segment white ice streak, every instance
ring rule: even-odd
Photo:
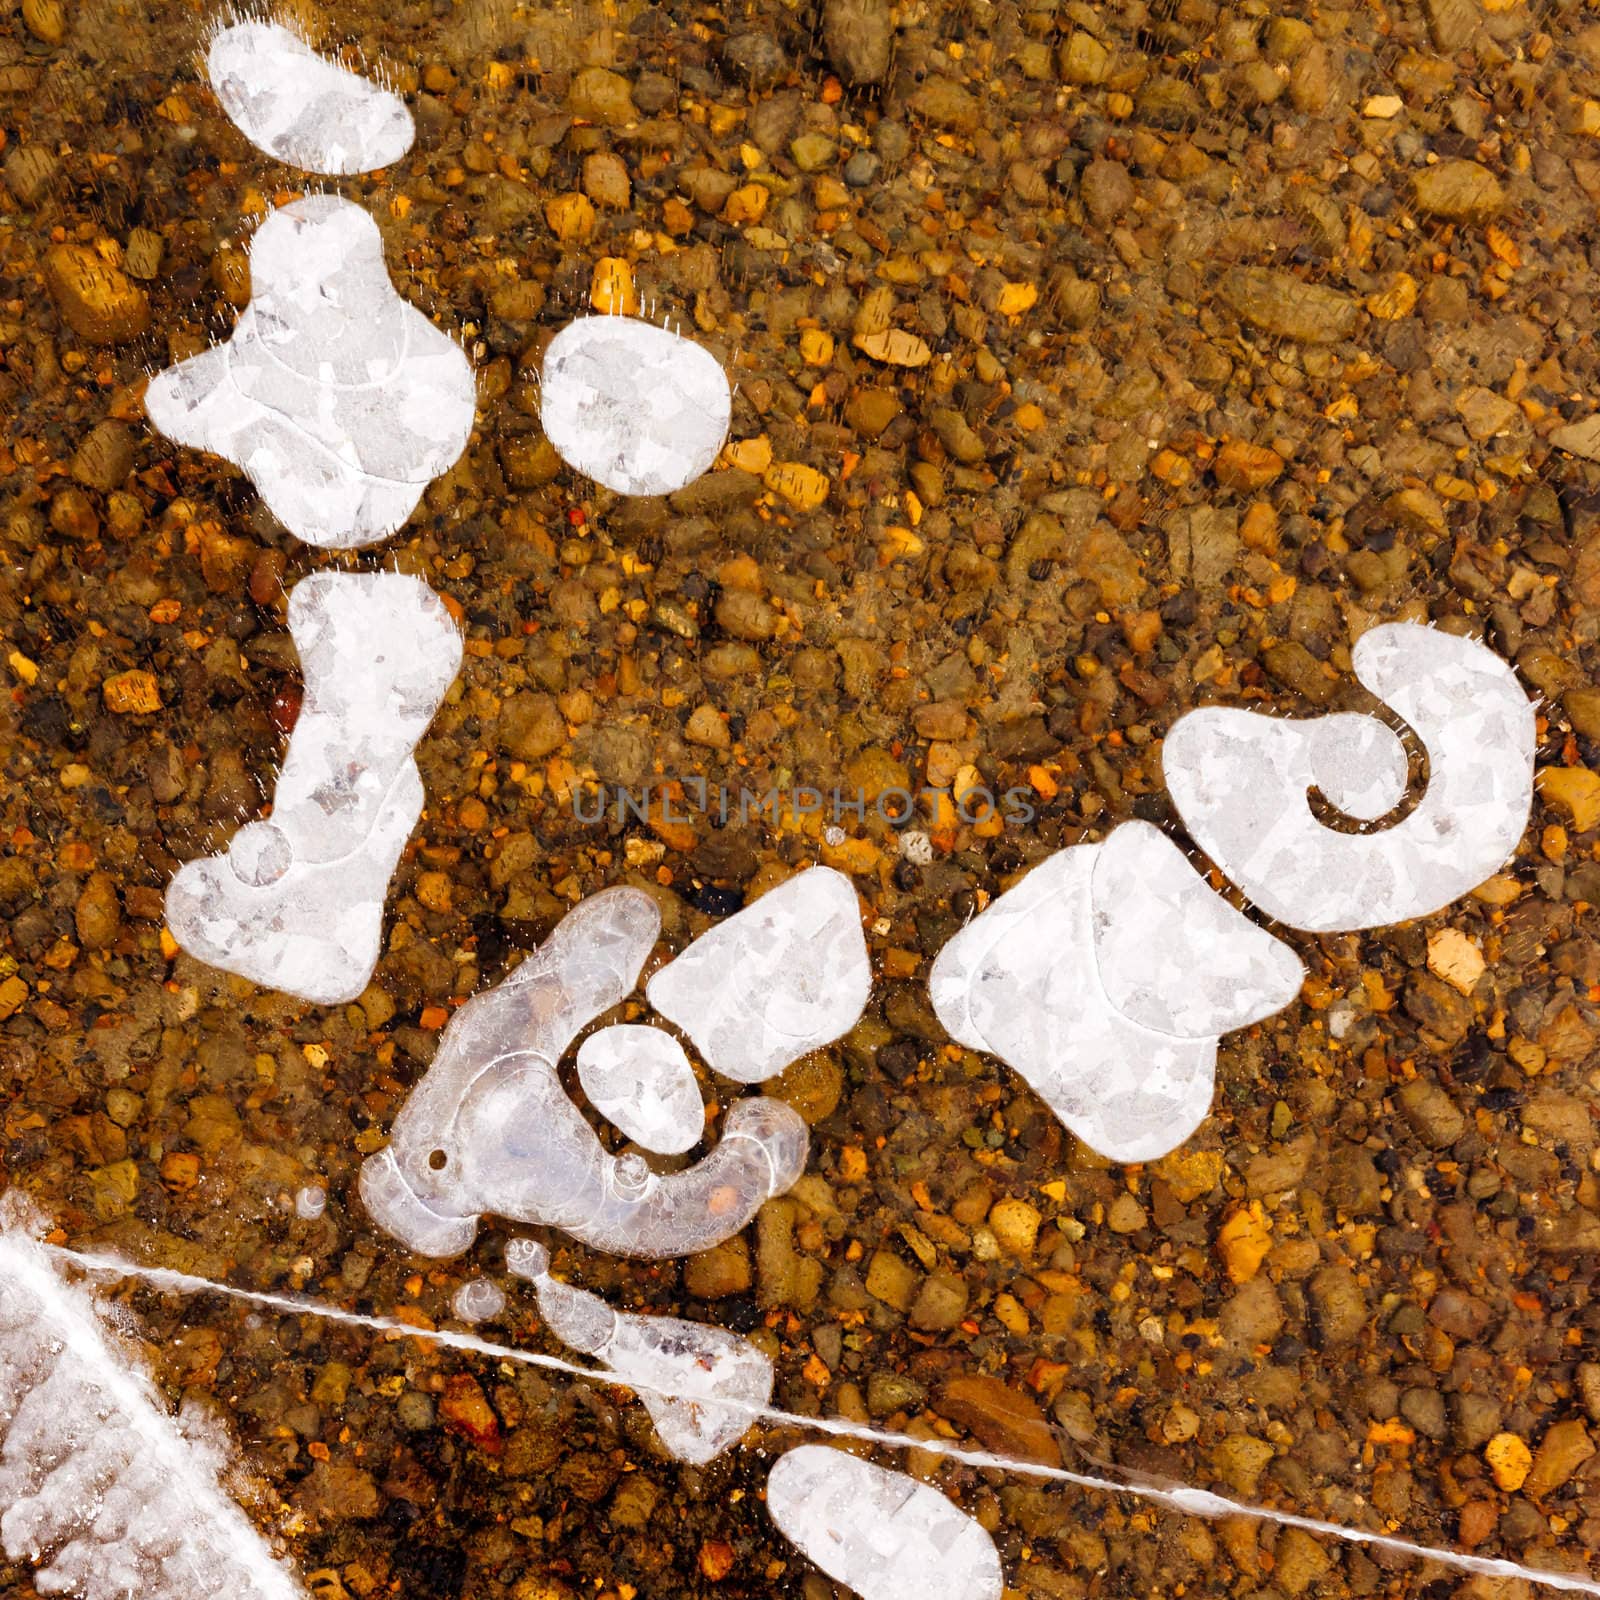
[[[1000,1600],[1004,1586],[1000,1557],[988,1533],[939,1491],[902,1472],[884,1469],[830,1446],[810,1445],[794,1449],[780,1458],[768,1473],[767,1510],[780,1531],[826,1574],[868,1600],[902,1600],[918,1596],[950,1600]]]
[[[1411,814],[1390,828],[1367,833],[1337,832],[1318,822],[1307,795],[1316,787],[1331,804],[1362,822],[1382,817],[1404,794],[1405,757],[1399,739],[1377,719],[1343,715],[1293,720],[1226,708],[1204,708],[1179,719],[1165,740],[1162,767],[1174,804],[1196,842],[1262,910],[1289,927],[1318,932],[1364,929],[1425,916],[1444,907],[1494,873],[1515,850],[1531,811],[1536,712],[1509,665],[1476,641],[1413,624],[1389,624],[1365,632],[1351,653],[1356,678],[1415,731],[1428,753],[1428,788]]]
[[[700,477],[713,464],[729,430],[732,398],[726,374],[717,359],[697,344],[650,323],[626,316],[600,315],[575,319],[560,331],[548,347],[542,367],[541,420],[547,438],[569,466],[620,494],[647,496],[671,494]]]
[[[196,1424],[182,1429],[167,1413],[133,1355],[105,1325],[89,1292],[61,1279],[14,1209],[8,1205],[0,1243],[0,1536],[8,1560],[41,1563],[33,1581],[40,1594],[68,1594],[91,1600],[294,1600],[299,1587],[218,1483],[228,1465],[223,1449]]]
[[[751,1342],[720,1328],[672,1317],[616,1312],[597,1296],[548,1277],[548,1253],[534,1241],[524,1239],[507,1246],[507,1268],[534,1283],[542,1316],[551,1332],[568,1346],[594,1356],[626,1382],[640,1384],[636,1392],[649,1413],[662,1443],[676,1459],[696,1464],[709,1462],[736,1444],[771,1397],[774,1366]],[[733,1408],[716,1401],[737,1401]]]
[[[640,1147],[661,1154],[680,1154],[692,1148],[704,1134],[705,1108],[690,1062],[676,1039],[662,1029],[634,1024],[616,1024],[587,1037],[579,1049],[577,1064],[580,1086],[597,1111]]]
[[[938,954],[928,981],[935,1012],[952,1036],[970,1048],[993,1053],[1013,1067],[1080,1138],[1111,1161],[1155,1160],[1187,1139],[1210,1109],[1219,1035],[1271,1015],[1294,999],[1304,974],[1296,954],[1240,914],[1206,885],[1174,844],[1149,823],[1133,822],[1117,828],[1102,844],[1071,847],[1049,857],[957,934]]]
[[[180,946],[210,964],[322,1005],[353,1001],[365,988],[379,954],[383,908],[391,875],[424,803],[423,786],[412,753],[459,668],[461,638],[442,601],[420,580],[397,573],[326,573],[305,578],[290,595],[288,620],[305,675],[303,701],[278,781],[271,819],[241,827],[225,853],[188,863],[173,879],[166,897],[167,923]]]
[[[273,211],[255,235],[249,252],[253,295],[228,341],[158,374],[147,387],[146,411],[155,428],[176,442],[222,456],[246,472],[273,513],[300,539],[327,548],[353,548],[387,537],[406,522],[430,482],[454,464],[470,437],[476,399],[472,369],[460,347],[399,296],[388,276],[379,228],[360,206],[320,194]]]
[[[220,30],[213,38],[207,56],[207,74],[226,114],[255,146],[278,160],[314,173],[352,175],[391,165],[409,150],[416,130],[406,105],[394,94],[319,54],[290,29],[268,21],[246,20]]]
[[[710,929],[652,977],[646,991],[652,1005],[687,1034],[709,1065],[724,1076],[747,1084],[771,1078],[801,1056],[838,1040],[858,1022],[871,992],[871,972],[856,893],[848,878],[831,868],[814,867],[787,880],[729,919]]]

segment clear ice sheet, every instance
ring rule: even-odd
[[[272,818],[241,827],[226,852],[188,863],[175,875],[165,898],[168,927],[181,947],[210,964],[322,1005],[351,1001],[364,990],[380,952],[383,907],[396,863],[423,806],[424,791],[412,754],[460,667],[461,637],[442,601],[420,580],[397,573],[317,573],[302,580],[291,593],[287,619],[303,666],[303,700],[275,791]]]
[[[901,1600],[921,1596],[947,1600],[1001,1600],[1004,1584],[999,1554],[987,1532],[936,1489],[904,1473],[886,1469],[829,1446],[806,1445],[787,1452],[772,1466],[767,1482],[766,1509],[779,1530],[817,1567],[867,1600]]]
[[[405,155],[415,136],[414,122],[402,99],[387,90],[321,55],[290,29],[268,21],[247,20],[222,29],[213,38],[207,56],[207,75],[227,116],[254,145],[268,155],[308,171],[337,176],[362,173],[390,165]]]
[[[1532,800],[1536,712],[1509,665],[1476,641],[1415,624],[1388,624],[1366,632],[1351,652],[1355,676],[1417,734],[1428,752],[1430,780],[1412,814],[1390,828],[1363,834],[1340,833],[1318,823],[1306,795],[1313,786],[1360,821],[1381,817],[1400,796],[1395,775],[1404,766],[1401,741],[1376,719],[1340,716],[1291,720],[1228,708],[1203,708],[1177,720],[1163,746],[1163,767],[1173,802],[1194,840],[1261,909],[1288,927],[1317,932],[1360,930],[1430,915],[1490,877],[1511,856],[1526,827]],[[1350,730],[1358,719],[1373,729],[1364,739]]]
[[[375,1222],[415,1251],[440,1258],[467,1250],[484,1212],[560,1229],[598,1249],[633,1257],[670,1257],[709,1249],[742,1229],[766,1200],[789,1189],[803,1172],[809,1144],[806,1124],[792,1108],[766,1096],[738,1099],[727,1112],[722,1137],[700,1160],[678,1171],[657,1174],[639,1154],[610,1155],[561,1085],[556,1066],[581,1028],[630,994],[659,933],[659,914],[650,898],[639,890],[618,887],[581,902],[505,981],[461,1006],[445,1031],[434,1061],[397,1116],[388,1147],[362,1164],[362,1198]]]
[[[534,1284],[543,1318],[552,1333],[570,1347],[594,1356],[623,1380],[639,1383],[638,1397],[651,1416],[662,1444],[676,1459],[695,1464],[705,1464],[735,1446],[771,1399],[773,1372],[772,1362],[749,1341],[720,1328],[672,1317],[616,1312],[597,1296],[548,1277],[548,1254],[533,1241],[519,1240],[507,1247],[507,1267]],[[718,1405],[718,1401],[740,1401],[739,1406]]]
[[[704,1134],[705,1107],[690,1063],[679,1042],[662,1029],[634,1024],[616,1024],[585,1038],[577,1056],[578,1080],[591,1104],[626,1136],[645,1149],[661,1154],[680,1154],[692,1148]]]
[[[469,439],[477,400],[472,370],[461,349],[397,294],[389,277],[378,226],[362,208],[332,195],[300,199],[270,214],[249,249],[253,294],[228,341],[158,374],[148,386],[145,404],[151,422],[168,439],[224,457],[245,472],[275,515],[300,539],[327,548],[353,548],[387,537],[407,521],[428,484],[453,464]]]
[[[228,1466],[222,1447],[195,1428],[183,1429],[165,1411],[148,1379],[106,1328],[88,1291],[61,1279],[16,1209],[7,1204],[0,1233],[0,1508],[0,1540],[8,1560],[39,1563],[34,1582],[40,1593],[64,1593],[96,1600],[298,1600],[299,1586],[218,1483]]]
[[[872,979],[856,893],[848,878],[831,868],[815,867],[790,878],[729,919],[709,929],[651,979],[647,993],[652,1005],[687,1034],[708,1064],[721,1075],[746,1084],[769,1079],[804,1054],[838,1040],[857,1023],[869,998]]]
[[[548,346],[541,372],[541,422],[548,440],[569,466],[620,494],[647,496],[671,494],[694,481],[711,467],[727,435],[731,417],[731,390],[720,362],[701,346],[656,325],[627,316],[599,315],[579,318],[567,324]]]
[[[997,1055],[1022,1076],[1078,1137],[1108,1159],[1124,1162],[1154,1160],[1187,1140],[1210,1108],[1219,1035],[1271,1015],[1295,999],[1305,973],[1296,955],[1214,894],[1172,842],[1150,824],[1135,822],[1121,826],[1102,844],[1070,847],[1051,856],[964,928],[941,950],[928,979],[932,1004],[948,1032],[967,1047]]]

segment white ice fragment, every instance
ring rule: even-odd
[[[1076,1135],[1108,1159],[1124,1162],[1153,1160],[1184,1142],[1210,1106],[1219,1035],[1271,1015],[1294,999],[1304,974],[1297,956],[1214,894],[1171,841],[1151,825],[1134,821],[1115,830],[1103,844],[1071,847],[1053,854],[955,936],[936,958],[928,983],[935,1011],[951,1035],[970,1048],[994,1053],[1019,1072]]]
[[[421,580],[398,573],[324,573],[302,579],[289,597],[288,620],[305,676],[303,699],[277,785],[271,819],[242,827],[224,854],[191,862],[177,872],[166,894],[167,923],[179,945],[207,963],[320,1004],[353,1001],[366,986],[379,954],[383,907],[391,874],[423,806],[423,788],[412,753],[459,668],[462,640],[442,601]]]
[[[767,1509],[777,1527],[817,1567],[867,1600],[908,1600],[909,1596],[943,1600],[1000,1600],[1004,1586],[1000,1556],[985,1529],[934,1488],[902,1472],[887,1470],[829,1446],[809,1445],[790,1450],[772,1467],[767,1484]]]
[[[871,975],[856,893],[848,878],[831,868],[815,867],[792,877],[731,918],[711,928],[652,978],[646,991],[652,1005],[687,1034],[710,1066],[726,1077],[749,1084],[771,1078],[801,1056],[843,1037],[858,1021],[870,995]]]
[[[228,341],[158,374],[147,389],[146,412],[157,430],[179,443],[221,455],[245,472],[274,513],[297,538],[329,548],[353,548],[386,537],[407,521],[428,484],[452,465],[470,437],[476,400],[472,369],[461,349],[397,294],[388,275],[378,226],[362,208],[332,195],[304,198],[273,212],[257,231],[249,251],[253,294]]]
[[[661,1028],[619,1023],[591,1035],[581,1045],[576,1062],[580,1085],[598,1112],[641,1147],[659,1154],[681,1154],[698,1143],[704,1132],[705,1110],[697,1081],[681,1045]]]
[[[303,1187],[297,1192],[295,1203],[297,1216],[302,1220],[313,1221],[320,1219],[326,1210],[326,1194],[321,1186],[309,1185]]]
[[[506,1295],[496,1284],[486,1278],[471,1278],[459,1287],[452,1299],[452,1310],[457,1319],[470,1325],[496,1318],[506,1307]]]
[[[720,1328],[671,1317],[616,1312],[597,1296],[548,1277],[548,1254],[532,1241],[516,1241],[507,1251],[508,1268],[535,1283],[541,1313],[551,1332],[571,1347],[594,1356],[626,1382],[632,1380],[665,1448],[677,1459],[696,1464],[708,1463],[737,1443],[771,1399],[773,1363],[750,1342]]]
[[[352,175],[387,166],[404,156],[416,134],[410,113],[399,97],[317,53],[293,31],[274,23],[250,19],[222,29],[213,38],[207,57],[207,74],[225,112],[251,142],[268,155],[308,171],[332,175]]]
[[[597,894],[568,913],[543,946],[496,988],[477,995],[454,1014],[432,1064],[395,1119],[389,1146],[362,1164],[361,1196],[376,1223],[420,1254],[451,1257],[469,1248],[483,1212],[558,1228],[604,1251],[636,1257],[670,1257],[708,1249],[741,1230],[766,1200],[791,1188],[804,1169],[808,1145],[806,1124],[790,1106],[767,1096],[740,1098],[728,1110],[721,1139],[700,1160],[678,1171],[658,1175],[639,1154],[609,1155],[562,1086],[556,1066],[581,1028],[630,994],[659,933],[659,914],[648,894],[622,887]]]
[[[1416,918],[1437,911],[1494,873],[1512,854],[1526,826],[1532,799],[1536,712],[1511,668],[1492,651],[1472,640],[1413,624],[1389,624],[1364,633],[1352,653],[1355,676],[1417,734],[1428,753],[1428,788],[1411,814],[1387,829],[1360,834],[1335,831],[1319,823],[1306,796],[1313,787],[1354,818],[1369,822],[1391,809],[1403,790],[1404,752],[1396,736],[1375,719],[1346,715],[1294,720],[1225,708],[1204,708],[1179,719],[1164,742],[1163,769],[1174,803],[1193,838],[1263,911],[1288,926],[1317,932],[1358,930]]]
[[[40,1563],[34,1582],[40,1594],[67,1593],[93,1600],[298,1600],[299,1586],[220,1485],[230,1466],[221,1447],[197,1428],[179,1430],[128,1345],[109,1330],[89,1292],[60,1278],[17,1207],[7,1200],[0,1235],[0,1442],[0,1539],[8,1561]]]
[[[732,393],[720,362],[701,346],[653,324],[624,316],[598,315],[570,321],[548,346],[542,369],[541,421],[550,443],[570,466],[620,494],[647,496],[671,494],[700,477],[715,460],[729,429]]]

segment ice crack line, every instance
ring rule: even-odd
[[[447,1348],[553,1371],[578,1379],[747,1413],[753,1420],[870,1443],[890,1449],[924,1451],[974,1467],[1058,1482],[1097,1492],[1126,1495],[1191,1516],[1204,1518],[1243,1517],[1382,1549],[1480,1575],[1519,1579],[1565,1591],[1600,1596],[1600,1582],[1580,1574],[1533,1567],[1504,1559],[1481,1557],[1265,1506],[1236,1501],[1196,1487],[1120,1480],[1037,1464],[934,1439],[925,1439],[835,1418],[812,1417],[774,1407],[654,1385],[538,1352],[498,1344],[470,1334],[420,1328],[396,1318],[356,1313],[310,1297],[244,1289],[175,1270],[146,1266],[116,1256],[45,1244],[50,1254],[91,1274],[135,1278],[166,1292],[181,1294],[214,1293],[263,1308],[296,1315],[308,1315],[392,1336],[423,1340]]]

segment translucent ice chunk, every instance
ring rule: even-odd
[[[324,1005],[354,1000],[366,986],[379,953],[383,906],[394,867],[423,806],[423,786],[411,755],[460,666],[461,638],[441,600],[420,580],[398,573],[327,573],[308,576],[292,591],[287,616],[305,677],[303,699],[277,785],[272,820],[246,824],[223,854],[190,862],[173,878],[166,899],[167,923],[180,946],[210,964]]]
[[[589,316],[570,321],[548,346],[542,369],[541,421],[550,443],[570,466],[620,494],[664,496],[684,487],[710,469],[727,435],[731,414],[731,391],[721,364],[701,346],[650,323],[622,316]]]
[[[506,1252],[509,1269],[535,1283],[542,1315],[554,1335],[573,1348],[595,1356],[620,1377],[643,1385],[638,1392],[666,1448],[677,1459],[697,1464],[707,1463],[736,1444],[771,1398],[773,1363],[750,1342],[722,1329],[677,1318],[616,1312],[597,1296],[548,1277],[548,1255],[532,1241],[519,1241]],[[741,1401],[736,1407],[718,1401]]]
[[[722,1075],[747,1084],[770,1078],[804,1054],[841,1038],[859,1019],[870,994],[871,975],[856,894],[847,877],[831,868],[815,867],[791,878],[733,917],[709,930],[651,979],[647,992],[653,1006],[686,1032],[708,1063]]]
[[[452,1299],[452,1310],[457,1319],[468,1324],[474,1324],[497,1317],[506,1307],[506,1295],[496,1284],[485,1278],[472,1278],[459,1287]]]
[[[928,982],[935,1011],[951,1035],[970,1048],[991,1052],[1013,1066],[1078,1136],[1109,1159],[1126,1162],[1153,1160],[1185,1141],[1210,1108],[1218,1036],[1273,1014],[1296,997],[1304,972],[1294,953],[1215,896],[1166,836],[1146,823],[1128,823],[1101,844],[1072,847],[1049,857],[950,941],[936,959]]]
[[[1365,739],[1352,736],[1350,716],[1293,720],[1219,707],[1193,711],[1175,723],[1164,744],[1163,767],[1174,802],[1193,838],[1262,910],[1290,927],[1322,932],[1374,927],[1431,914],[1492,875],[1511,855],[1526,826],[1531,805],[1535,740],[1535,710],[1507,663],[1477,642],[1416,625],[1394,623],[1367,631],[1351,652],[1356,678],[1411,726],[1428,752],[1430,781],[1411,815],[1386,830],[1364,833],[1335,832],[1318,822],[1306,797],[1313,786],[1359,820],[1378,818],[1397,800],[1404,755],[1394,734],[1370,718]]]
[[[578,1050],[577,1066],[580,1084],[597,1111],[641,1147],[662,1154],[679,1154],[692,1148],[704,1133],[705,1109],[691,1065],[680,1044],[663,1029],[620,1023],[589,1036]]]
[[[395,95],[319,54],[287,27],[253,19],[224,28],[214,36],[207,57],[208,77],[227,115],[254,145],[274,158],[312,172],[349,176],[390,165],[404,155],[414,140],[414,123],[404,103]]]
[[[556,1065],[580,1028],[630,993],[659,932],[659,915],[650,897],[634,889],[612,889],[581,903],[508,979],[461,1007],[446,1030],[435,1060],[396,1118],[389,1147],[363,1163],[361,1195],[374,1221],[412,1248],[433,1257],[459,1254],[470,1245],[483,1211],[559,1229],[611,1253],[647,1257],[675,1256],[710,1248],[740,1230],[767,1198],[787,1191],[803,1171],[809,1140],[804,1122],[788,1105],[765,1097],[739,1099],[728,1112],[722,1139],[699,1161],[681,1171],[657,1175],[639,1155],[610,1156],[561,1086]]]
[[[1000,1600],[1004,1585],[999,1554],[986,1531],[937,1490],[901,1472],[887,1470],[828,1446],[801,1446],[783,1455],[772,1468],[767,1483],[767,1509],[777,1527],[817,1567],[867,1600],[904,1600],[917,1595],[941,1600]]]
[[[397,294],[388,276],[378,227],[362,208],[335,196],[303,198],[270,214],[253,239],[250,254],[253,295],[228,341],[157,375],[147,389],[146,410],[155,428],[179,443],[220,454],[247,473],[275,515],[300,539],[328,548],[351,548],[385,537],[406,522],[429,482],[449,468],[468,442],[476,404],[472,371],[461,349]]]

